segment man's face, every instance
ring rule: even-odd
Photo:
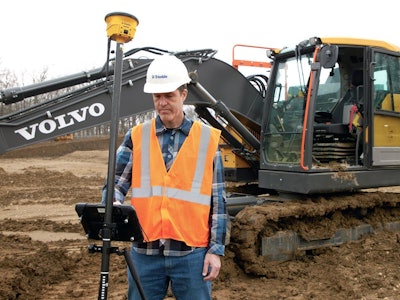
[[[168,128],[175,128],[180,126],[183,120],[183,104],[186,98],[187,94],[187,90],[180,91],[178,89],[174,91],[167,93],[154,93],[153,98],[154,106],[164,125]]]

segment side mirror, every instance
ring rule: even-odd
[[[319,52],[318,57],[319,55],[318,60],[319,60],[323,68],[329,69],[334,67],[337,61],[338,57],[338,46],[332,45],[324,45]]]

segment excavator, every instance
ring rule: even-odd
[[[235,60],[232,65],[215,58],[216,50],[204,49],[172,53],[184,62],[192,79],[186,104],[193,106],[198,118],[222,131],[220,147],[223,155],[227,185],[227,206],[233,221],[231,246],[246,272],[258,275],[268,275],[268,264],[292,259],[312,253],[323,247],[335,246],[356,240],[379,229],[400,230],[400,193],[381,191],[400,186],[400,48],[384,41],[336,37],[312,37],[293,46],[280,49],[265,47],[264,59],[260,62]],[[38,95],[71,87],[76,88],[52,99],[0,117],[0,154],[32,144],[52,139],[109,122],[111,117],[113,74],[113,60],[109,59],[101,68],[27,86],[0,90],[0,102],[6,106]],[[146,47],[129,50],[124,55],[122,73],[120,119],[153,110],[152,103],[143,92],[146,70],[154,56],[171,52],[156,48]],[[240,70],[241,65],[262,66],[264,71],[260,74],[244,75]]]

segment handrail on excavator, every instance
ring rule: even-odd
[[[270,69],[272,66],[270,62],[264,61],[257,61],[240,59],[236,59],[235,56],[235,52],[236,48],[240,47],[249,48],[253,48],[269,50],[275,50],[276,48],[261,46],[257,46],[241,44],[236,44],[233,46],[232,53],[232,66],[236,69],[237,69],[241,66],[245,66],[256,67],[266,68]]]

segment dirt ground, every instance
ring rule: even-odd
[[[98,295],[102,255],[98,253],[89,253],[88,248],[93,242],[86,239],[75,210],[75,204],[79,202],[96,203],[100,201],[101,189],[107,173],[108,143],[106,139],[88,140],[75,140],[69,141],[52,141],[9,152],[0,156],[0,269],[1,273],[0,290],[0,299],[17,299],[21,300],[40,299],[97,299]],[[398,232],[379,230],[356,241],[338,246],[325,248],[301,254],[291,261],[264,263],[262,275],[245,272],[240,257],[235,252],[241,245],[240,239],[228,247],[219,278],[213,284],[213,300],[293,299],[400,299],[400,244]],[[108,299],[126,300],[126,264],[123,256],[111,253]],[[122,242],[114,242],[113,246],[129,249],[129,244]],[[237,236],[241,224],[236,224],[235,231]],[[385,191],[399,192],[399,188]],[[101,245],[101,241],[95,241],[95,245]],[[324,229],[329,233],[329,225]]]

